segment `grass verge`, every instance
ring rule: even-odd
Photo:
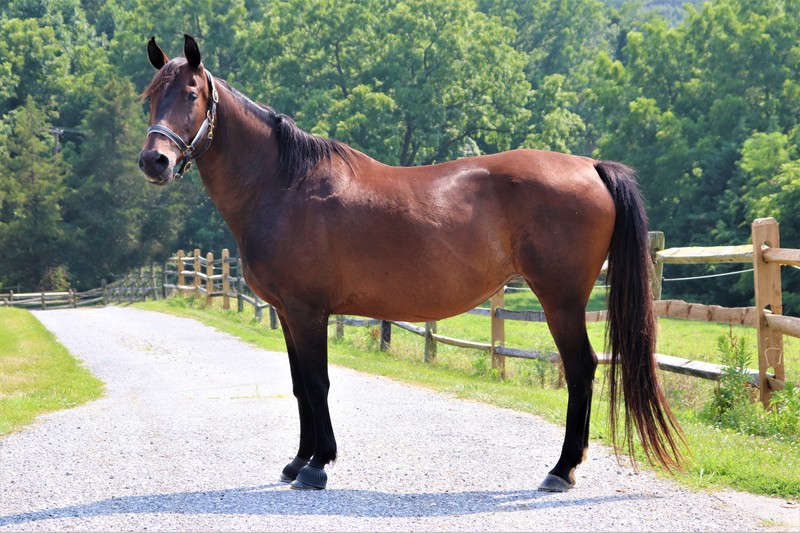
[[[380,352],[377,328],[347,328],[343,339],[336,339],[331,326],[328,356],[332,363],[426,387],[462,398],[479,401],[538,415],[558,425],[563,425],[567,400],[566,389],[551,388],[557,376],[551,365],[545,368],[533,361],[508,359],[510,379],[501,381],[490,371],[487,356],[447,346],[439,346],[437,360],[431,364],[422,362],[422,339],[397,328],[393,329],[392,346],[388,352]],[[794,440],[751,436],[710,426],[698,418],[696,403],[707,400],[714,383],[691,378],[662,373],[665,387],[686,435],[691,451],[685,473],[676,475],[676,479],[684,485],[699,489],[735,489],[757,494],[794,499],[800,498],[800,444]],[[138,305],[144,308],[192,318],[269,350],[284,351],[282,333],[254,321],[249,314],[206,308],[191,299],[175,298]],[[592,412],[591,437],[595,442],[610,444],[607,420],[608,405],[604,393],[602,369],[598,376]],[[704,351],[695,335],[689,335],[690,321],[664,327],[666,321],[662,321],[662,336],[671,336],[663,340],[681,349],[680,337],[688,338],[694,351]],[[484,332],[465,333],[463,328],[472,328],[457,322],[474,318],[461,316],[440,323],[439,332],[476,341]],[[551,342],[538,332],[528,333],[520,341]],[[637,454],[639,465],[646,465],[642,453]],[[712,355],[715,337],[707,341]],[[722,334],[729,329],[721,325],[718,333]]]
[[[96,378],[75,359],[33,315],[22,309],[2,307],[0,311],[0,435],[6,434],[33,421],[35,417],[43,413],[76,406],[100,397],[104,389],[103,383]]]

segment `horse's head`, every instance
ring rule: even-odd
[[[149,60],[158,71],[142,96],[150,99],[150,126],[147,132],[147,138],[139,157],[139,165],[147,180],[153,184],[164,185],[176,178],[180,178],[191,162],[210,146],[215,124],[217,95],[213,77],[203,68],[200,51],[192,36],[185,35],[184,58],[169,59],[152,37],[147,46]],[[177,172],[174,167],[179,164]]]

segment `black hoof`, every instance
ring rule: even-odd
[[[292,461],[285,466],[281,474],[280,479],[281,482],[290,483],[296,479],[301,469],[308,463],[308,459],[304,459],[299,457],[295,457]]]
[[[295,480],[291,484],[291,489],[302,490],[320,490],[325,489],[327,482],[327,474],[323,468],[313,466],[309,464],[303,467],[297,475]]]
[[[564,492],[575,486],[572,482],[565,480],[558,476],[552,474],[548,474],[538,488],[539,491],[552,492]]]

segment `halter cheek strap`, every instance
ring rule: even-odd
[[[182,156],[182,162],[177,172],[175,172],[173,178],[178,179],[182,178],[184,173],[191,167],[192,161],[204,153],[210,146],[213,139],[217,110],[217,105],[219,98],[215,85],[213,76],[207,71],[206,72],[211,96],[205,119],[191,143],[187,144],[180,136],[164,125],[156,124],[149,127],[147,131],[148,136],[153,133],[162,134],[172,141],[181,150]],[[206,138],[206,143],[198,150],[203,138]]]

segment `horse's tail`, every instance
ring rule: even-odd
[[[654,352],[657,326],[653,312],[650,281],[652,261],[649,247],[647,218],[633,169],[615,162],[597,162],[595,168],[612,195],[616,209],[616,217],[609,252],[607,281],[610,287],[608,297],[607,335],[611,351],[610,380],[610,424],[615,451],[617,447],[617,430],[620,383],[624,397],[624,439],[634,465],[636,461],[633,452],[633,426],[638,432],[643,450],[651,463],[658,462],[669,471],[680,470],[683,461],[679,443],[686,445],[682,432],[668,405],[658,381]]]

